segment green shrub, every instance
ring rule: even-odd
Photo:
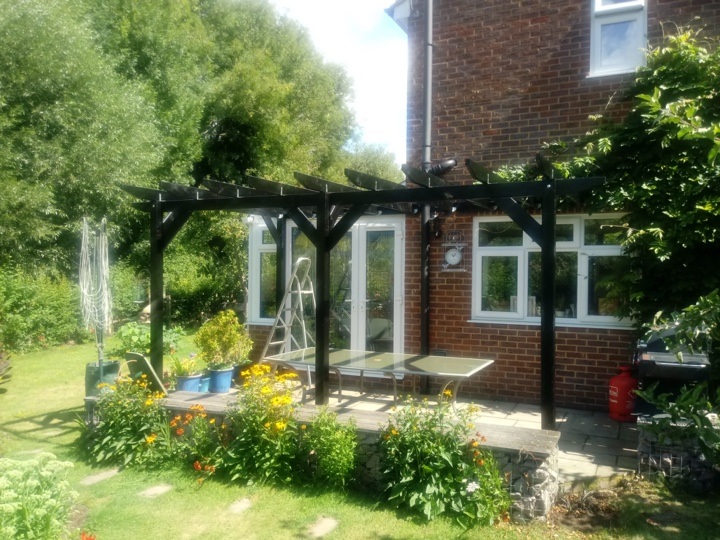
[[[241,366],[249,362],[248,355],[252,349],[253,343],[246,330],[240,323],[235,312],[231,310],[226,310],[219,313],[202,325],[195,335],[194,340],[199,349],[199,358],[205,361],[210,369],[223,369],[237,365]]]
[[[12,269],[0,269],[0,339],[11,352],[26,352],[65,343],[71,340],[83,340],[89,336],[83,328],[80,310],[79,288],[64,278],[54,278],[44,274],[35,275]]]
[[[0,538],[20,540],[28,539],[43,540],[54,540],[68,536],[67,523],[72,506],[77,494],[71,490],[65,476],[66,469],[73,467],[72,463],[59,461],[51,453],[43,453],[23,462],[0,457]]]
[[[148,286],[147,279],[143,280],[139,279],[136,270],[128,264],[124,262],[119,262],[111,266],[110,271],[110,283],[112,298],[112,306],[113,316],[115,320],[120,322],[135,319],[144,306],[137,302],[138,296],[145,297],[145,290]]]
[[[300,431],[300,450],[299,457],[302,465],[313,482],[321,485],[343,488],[347,486],[351,479],[355,469],[357,442],[357,429],[354,420],[346,425],[341,425],[337,420],[337,415],[324,408],[313,420],[311,426],[302,425]]]
[[[144,375],[135,381],[128,379],[119,379],[115,385],[100,384],[101,392],[96,405],[96,411],[100,422],[86,433],[86,442],[91,462],[100,465],[130,465],[144,467],[155,467],[178,457],[175,442],[176,433],[172,433],[165,411],[159,401],[164,397],[162,393],[151,391]]]
[[[109,356],[123,358],[126,352],[137,352],[147,355],[150,353],[150,326],[147,324],[143,324],[135,322],[130,322],[121,326],[116,333],[116,338],[120,341],[120,345],[109,351]],[[173,327],[163,329],[163,353],[169,354],[177,350],[181,338],[185,335],[185,331],[180,327]]]
[[[238,403],[228,411],[228,420],[232,428],[231,437],[225,454],[219,462],[217,466],[233,480],[239,480],[250,483],[288,483],[298,476],[295,465],[298,452],[298,430],[294,415],[294,407],[288,382],[295,374],[278,375],[270,372],[270,367],[265,364],[253,366],[241,374],[245,379],[242,390],[238,395]]]
[[[435,408],[431,408],[426,400],[420,403],[410,400],[406,405],[394,412],[382,433],[380,448],[389,500],[397,506],[422,515],[429,521],[443,515],[453,518],[464,527],[495,522],[509,508],[509,498],[496,464],[491,453],[482,447],[479,440],[471,437],[474,426],[471,420],[474,409],[469,407],[454,413],[447,402],[442,402]]]
[[[693,387],[683,387],[677,396],[667,393],[657,394],[658,381],[644,390],[634,390],[638,396],[659,409],[664,415],[655,416],[652,422],[644,425],[643,429],[656,435],[660,444],[699,443],[705,456],[715,464],[720,464],[720,431],[715,420],[720,413],[720,390],[713,396],[708,396],[708,386],[706,382],[699,383]]]

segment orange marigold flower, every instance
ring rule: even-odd
[[[81,533],[80,540],[96,540],[96,536],[92,534],[82,531]]]
[[[197,471],[201,471],[202,470],[202,466],[200,462],[196,460],[193,464],[193,468]]]
[[[183,428],[178,428],[175,433],[179,436],[182,436],[184,433],[185,432]]]
[[[478,459],[477,462],[478,465],[480,466],[484,466],[484,460],[482,459]]]

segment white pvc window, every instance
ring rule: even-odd
[[[262,219],[254,218],[249,222],[249,259],[248,292],[249,322],[256,324],[272,324],[275,318],[277,310],[276,289],[276,265],[277,257],[275,241]]]
[[[617,302],[612,296],[608,276],[624,255],[620,246],[623,232],[618,215],[597,216],[562,216],[557,218],[556,237],[556,265],[555,314],[559,324],[574,326],[627,326],[627,322],[618,320],[615,315]],[[473,284],[472,319],[484,322],[539,322],[543,291],[541,280],[541,252],[538,246],[511,221],[503,217],[486,217],[474,219],[473,248]]]
[[[591,17],[591,37],[590,76],[601,76],[633,72],[638,67],[644,65],[645,57],[647,27],[646,4],[645,0],[591,0],[592,4]]]

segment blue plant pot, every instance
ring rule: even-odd
[[[232,380],[232,367],[227,369],[219,370],[210,370],[209,392],[214,393],[228,393],[231,386]]]
[[[176,389],[179,391],[184,391],[199,392],[202,375],[198,374],[199,375],[185,376],[176,376]]]
[[[210,379],[209,375],[203,375],[200,380],[199,388],[199,392],[203,393],[207,393],[209,391],[209,387]]]

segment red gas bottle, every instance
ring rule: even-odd
[[[638,387],[638,380],[631,375],[631,366],[620,366],[621,373],[610,379],[609,394],[609,417],[617,421],[626,422],[635,422],[637,417],[633,415],[636,397],[634,392]]]

